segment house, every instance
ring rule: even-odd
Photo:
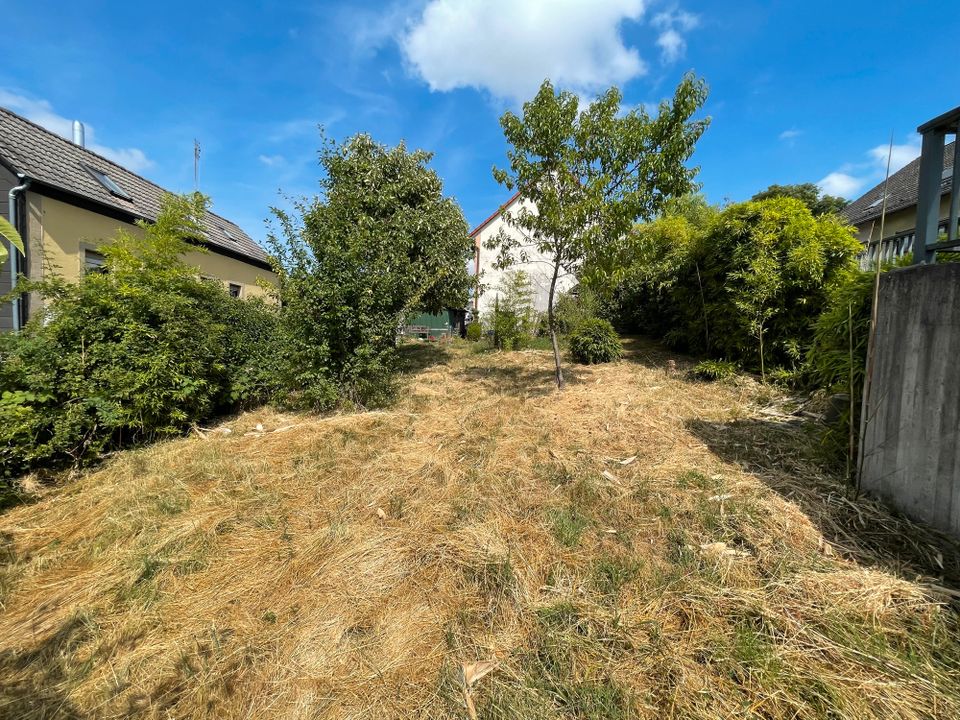
[[[71,281],[104,262],[96,248],[122,228],[137,236],[143,232],[133,224],[138,220],[154,221],[166,190],[83,146],[83,125],[75,122],[72,142],[4,108],[0,108],[0,211],[14,223],[25,242],[25,257],[13,252],[0,269],[0,296],[9,292],[13,280],[19,273],[36,280],[53,271]],[[185,260],[199,269],[201,276],[219,279],[235,297],[250,297],[265,294],[258,282],[276,280],[265,251],[235,224],[209,211],[201,221],[206,234],[206,252],[189,252]],[[0,305],[0,330],[19,329],[38,308],[39,299],[25,295]]]
[[[503,218],[505,212],[518,212],[523,206],[530,207],[517,192],[495,212],[477,226],[470,234],[475,243],[474,274],[479,277],[484,290],[474,294],[474,312],[482,317],[492,310],[497,298],[502,292],[501,287],[505,272],[521,269],[530,278],[534,309],[538,312],[547,312],[549,292],[553,269],[551,258],[535,248],[530,240],[522,235],[522,231],[507,224]],[[527,257],[525,262],[519,262],[520,258],[516,255],[517,262],[506,270],[502,270],[495,267],[499,251],[486,249],[485,244],[489,239],[498,235],[501,230],[521,240],[521,246]],[[561,270],[556,287],[556,294],[569,290],[576,285],[576,277]]]
[[[872,266],[876,257],[878,240],[881,260],[888,261],[913,252],[918,226],[917,218],[923,160],[919,157],[889,177],[887,185],[887,204],[882,240],[880,234],[884,182],[882,182],[851,203],[841,212],[841,216],[857,228],[859,240],[866,246],[872,241],[873,245],[866,250],[862,259],[865,267]],[[945,143],[945,135],[956,133],[960,112],[959,108],[918,127],[918,131],[924,136],[929,192],[929,199],[923,203],[930,208],[926,212],[932,216],[925,221],[935,221],[936,230],[926,234],[938,236],[925,241],[928,246],[947,236],[951,215],[951,205],[956,206],[952,191],[957,175],[957,141]],[[953,210],[954,228],[956,224],[956,210]],[[933,143],[926,138],[934,134]]]

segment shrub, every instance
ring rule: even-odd
[[[616,332],[610,322],[606,320],[593,318],[582,322],[580,326],[569,338],[569,344],[572,357],[577,362],[588,364],[610,362],[621,358],[623,350],[621,342]]]
[[[598,316],[600,304],[596,295],[588,288],[581,286],[576,293],[569,292],[560,294],[555,303],[554,312],[557,332],[563,335],[568,335],[574,332],[585,322]],[[549,335],[549,329],[547,328],[545,335]]]
[[[466,339],[473,342],[481,341],[482,335],[482,324],[474,320],[474,322],[469,323],[466,329]]]
[[[489,322],[492,329],[494,346],[502,350],[519,350],[528,347],[531,343],[536,325],[536,320],[533,308],[533,293],[529,278],[525,272],[518,270],[506,272],[499,287]]]
[[[192,424],[230,407],[259,400],[268,383],[252,371],[263,362],[265,342],[274,321],[273,310],[262,303],[233,300],[221,284],[200,280],[196,269],[183,262],[183,252],[197,249],[184,241],[183,236],[199,236],[200,230],[192,218],[201,217],[205,209],[203,196],[166,198],[155,224],[142,223],[143,238],[122,231],[103,247],[105,273],[86,273],[76,284],[57,278],[25,283],[20,289],[36,292],[48,302],[20,333],[0,336],[0,388],[0,466],[7,478],[37,466],[88,463],[107,449],[180,433]]]
[[[370,407],[388,404],[396,390],[398,328],[412,311],[438,312],[445,307],[464,307],[469,283],[465,262],[475,252],[462,212],[453,200],[442,195],[442,184],[437,174],[426,166],[431,156],[421,151],[408,152],[402,144],[392,149],[376,143],[368,135],[357,135],[341,145],[327,143],[320,153],[322,196],[298,201],[292,214],[275,210],[280,232],[268,238],[277,258],[282,304],[278,332],[280,400],[289,407],[321,410],[342,402]]]
[[[734,377],[738,371],[736,364],[732,362],[721,360],[705,360],[696,364],[691,371],[691,375],[697,379],[709,381],[716,381],[728,379]]]
[[[768,365],[795,368],[813,338],[812,325],[826,306],[831,289],[856,265],[855,257],[860,249],[852,228],[830,213],[816,218],[800,200],[781,197],[732,205],[718,214],[668,216],[638,230],[636,261],[616,291],[628,328],[664,337],[672,346],[704,355],[727,358],[764,373]]]

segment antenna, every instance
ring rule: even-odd
[[[194,160],[194,175],[195,191],[199,191],[199,168],[201,148],[198,140],[194,139],[194,146],[193,150]]]

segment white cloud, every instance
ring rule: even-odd
[[[266,166],[272,168],[284,165],[286,161],[285,157],[281,155],[264,155],[262,154],[258,156],[259,161]]]
[[[662,53],[661,57],[665,63],[671,63],[676,61],[684,55],[686,48],[686,43],[682,36],[675,30],[671,28],[661,33],[656,40],[657,44],[661,49]]]
[[[885,178],[888,152],[890,156],[890,171],[891,175],[901,169],[920,155],[920,137],[913,133],[905,143],[892,145],[886,144],[876,146],[865,152],[866,160],[856,163],[847,163],[825,177],[818,184],[827,194],[838,195],[851,199],[867,184],[876,184]]]
[[[891,174],[902,168],[920,155],[920,136],[915,134],[910,138],[906,144],[893,144],[892,149],[889,144],[880,145],[871,149],[868,154],[879,169],[885,172],[888,154],[890,154],[890,170]]]
[[[859,178],[843,172],[831,172],[817,183],[823,192],[830,195],[840,196],[846,198],[850,198],[861,189],[867,180],[863,178]]]
[[[802,135],[802,131],[795,129],[790,129],[782,131],[778,136],[780,140],[787,141],[793,140]]]
[[[589,94],[613,84],[623,84],[647,72],[647,67],[636,48],[626,46],[621,33],[622,22],[641,20],[645,9],[646,0],[525,0],[429,0],[420,17],[411,22],[399,42],[410,68],[427,82],[432,90],[443,91],[469,87],[486,90],[496,97],[515,101],[529,99],[546,77],[556,84],[583,94]]]
[[[682,34],[690,31],[699,26],[700,20],[697,15],[680,10],[675,10],[659,13],[653,17],[651,24],[661,31],[656,42],[661,49],[661,59],[666,64],[675,62],[684,56],[686,49],[686,40]]]
[[[41,99],[35,99],[4,89],[0,88],[0,104],[55,133],[69,139],[73,137],[73,120],[56,113],[48,101]],[[142,150],[135,148],[114,148],[100,144],[95,141],[95,132],[94,127],[85,123],[85,147],[135,172],[141,172],[151,167],[153,163]]]

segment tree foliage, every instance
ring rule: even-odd
[[[832,215],[814,216],[802,202],[788,197],[734,204],[720,212],[701,213],[696,224],[683,215],[669,215],[636,229],[634,234],[635,260],[614,295],[624,327],[664,337],[670,344],[695,353],[740,362],[747,367],[763,371],[774,365],[794,367],[802,364],[804,351],[811,344],[813,323],[827,305],[831,291],[854,267],[860,247],[851,228]]]
[[[814,216],[838,213],[847,206],[848,201],[842,197],[829,195],[822,192],[818,186],[812,183],[782,185],[776,184],[771,185],[765,190],[755,194],[751,199],[755,201],[783,197],[797,199],[807,206]]]
[[[638,218],[648,219],[660,212],[669,198],[691,192],[698,169],[685,166],[709,121],[691,119],[707,98],[705,83],[689,75],[677,87],[672,100],[662,102],[656,116],[652,117],[641,107],[622,112],[620,91],[613,87],[580,112],[577,95],[557,90],[545,80],[535,98],[523,105],[522,117],[507,111],[500,121],[509,146],[509,169],[494,169],[495,179],[509,189],[517,189],[526,203],[504,214],[506,222],[520,233],[502,232],[490,239],[488,247],[499,251],[498,262],[502,267],[523,259],[530,248],[548,257],[552,267],[548,309],[548,322],[554,350],[557,386],[563,384],[554,308],[556,282],[561,273],[577,274],[586,262],[594,273],[617,273],[617,250],[623,238]]]
[[[445,307],[464,307],[470,282],[465,263],[474,251],[465,220],[455,201],[443,196],[441,179],[426,166],[432,155],[423,151],[408,152],[403,144],[389,149],[362,133],[339,145],[328,141],[320,152],[322,195],[296,202],[294,213],[275,210],[280,232],[271,234],[270,244],[277,258],[282,305],[280,383],[291,390],[286,401],[292,406],[322,409],[344,399],[366,406],[383,404],[392,396],[398,328],[412,311],[438,312]]]
[[[63,463],[82,465],[110,448],[179,433],[194,423],[231,408],[260,401],[269,394],[271,379],[261,373],[261,361],[275,321],[274,311],[262,302],[232,299],[220,283],[200,280],[198,269],[184,263],[183,253],[198,249],[184,239],[202,234],[194,218],[202,217],[206,200],[198,196],[165,198],[155,223],[141,223],[142,237],[123,231],[99,249],[105,256],[104,272],[87,274],[74,284],[55,277],[39,282],[22,283],[16,291],[36,291],[47,303],[20,333],[0,336],[0,465],[7,477],[36,466]]]

